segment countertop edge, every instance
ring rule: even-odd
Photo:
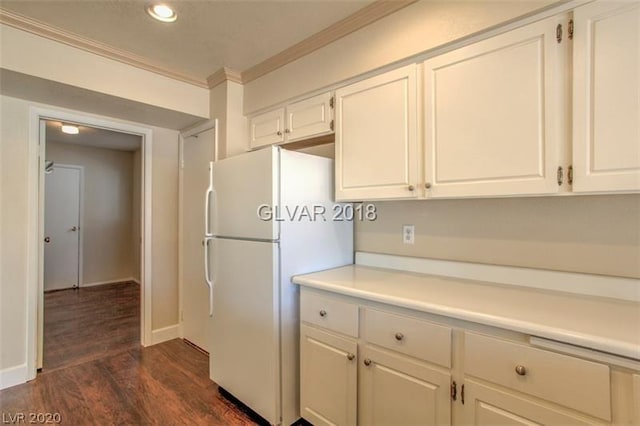
[[[575,332],[561,328],[551,327],[527,321],[522,321],[506,317],[490,315],[443,305],[427,303],[399,297],[390,296],[385,294],[354,289],[349,287],[331,284],[324,281],[311,279],[305,276],[294,276],[292,282],[299,285],[340,294],[424,312],[510,330],[549,339],[628,358],[640,362],[640,354],[637,346],[616,340],[603,338],[599,336]]]

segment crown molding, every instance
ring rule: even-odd
[[[236,83],[243,84],[241,72],[225,67],[223,67],[214,73],[210,75],[207,79],[207,83],[209,90],[220,84],[226,81],[231,81]]]
[[[210,89],[225,81],[229,81],[244,84],[254,80],[327,45],[413,3],[418,0],[377,0],[369,5],[313,35],[242,72],[225,67],[221,68],[209,76],[205,81],[155,64],[143,57],[78,35],[4,9],[0,7],[0,23],[113,60],[200,87]]]
[[[58,42],[113,60],[164,76],[200,87],[204,88],[208,88],[207,82],[190,76],[152,63],[147,59],[143,57],[123,50],[117,49],[107,45],[49,25],[44,23],[1,8],[0,9],[0,23]]]
[[[242,82],[245,84],[254,80],[329,44],[378,20],[416,2],[418,0],[378,0],[315,34],[284,50],[260,63],[249,68],[242,72]]]

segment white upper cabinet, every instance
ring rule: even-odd
[[[332,112],[332,106],[333,102],[331,93],[327,92],[286,106],[286,126],[285,130],[287,142],[291,142],[333,133]]]
[[[564,77],[563,61],[566,51],[557,40],[556,35],[559,18],[546,19],[429,59],[424,62],[424,100],[425,122],[424,179],[428,197],[497,196],[556,193],[559,187],[557,175],[558,167],[562,165],[560,156],[565,137],[562,126],[566,109],[562,100]]]
[[[417,185],[418,178],[416,80],[416,65],[412,64],[356,83],[336,90],[336,200],[345,200],[415,198],[421,194]]]
[[[577,192],[621,191],[640,191],[640,2],[610,2],[606,1],[593,3],[574,9],[574,37],[573,94],[573,190]]]
[[[331,91],[293,103],[281,108],[250,117],[250,143],[249,148],[253,149],[268,145],[285,143],[308,139],[333,133],[333,104]]]
[[[255,116],[250,119],[250,148],[252,149],[260,147],[284,142],[284,133],[285,111],[283,107],[278,109]]]

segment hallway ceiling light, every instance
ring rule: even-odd
[[[68,134],[79,134],[79,127],[77,126],[65,124],[63,124],[62,127],[62,132]]]
[[[155,19],[164,22],[173,22],[177,19],[177,15],[175,11],[167,5],[161,4],[157,4],[153,5],[149,5],[146,9],[148,14]]]

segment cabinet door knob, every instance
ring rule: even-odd
[[[347,355],[347,359],[350,361],[352,361],[355,357],[355,355],[351,353],[348,353]]]
[[[396,333],[395,334],[395,339],[398,341],[402,341],[404,337],[403,333],[398,332]]]
[[[517,365],[515,368],[515,372],[519,375],[521,376],[525,376],[527,371],[526,370],[525,366],[521,365]]]
[[[408,190],[410,191],[414,191],[415,188],[414,185],[408,185]]]
[[[370,365],[372,361],[371,360],[367,358],[367,360],[366,358],[363,362],[365,366],[369,366]]]
[[[320,309],[319,314],[321,317],[326,317],[327,313],[325,310],[321,310]]]
[[[291,131],[291,130],[287,128],[286,130],[285,128],[285,133],[290,133]]]
[[[425,188],[428,189],[432,188],[431,187],[431,183],[430,182],[426,182],[425,184]]]
[[[278,131],[275,133],[279,136],[283,135],[282,134],[282,131]]]

